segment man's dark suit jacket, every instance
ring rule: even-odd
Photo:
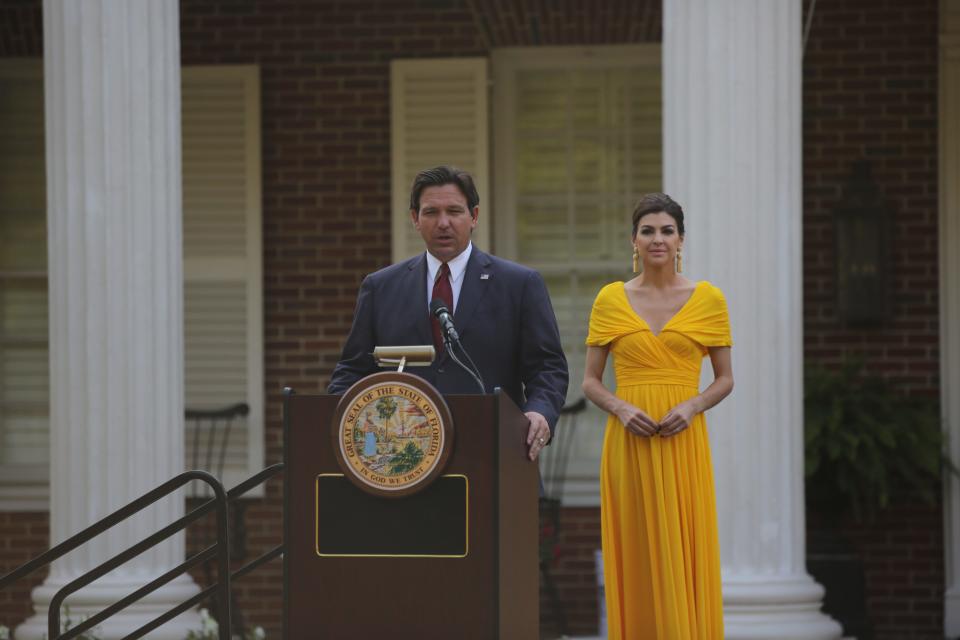
[[[523,411],[541,412],[553,430],[564,402],[568,383],[567,363],[561,347],[557,323],[544,281],[536,271],[482,252],[474,246],[468,261],[454,316],[454,322],[464,347],[478,367],[488,393],[500,386]],[[427,263],[425,253],[366,276],[360,288],[352,327],[328,387],[328,393],[341,394],[362,377],[380,370],[371,354],[375,346],[433,344],[427,299]],[[476,382],[444,353],[429,367],[412,367],[406,370],[424,378],[444,394],[478,394]]]

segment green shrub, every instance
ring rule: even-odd
[[[910,398],[898,393],[892,384],[865,371],[862,362],[848,362],[838,372],[816,367],[808,368],[805,378],[805,469],[808,497],[822,506],[851,512],[856,519],[872,516],[889,505],[892,494],[906,489],[928,503],[936,503],[944,464],[952,468],[943,452],[943,440],[938,403],[928,398]]]

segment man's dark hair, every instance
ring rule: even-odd
[[[479,196],[471,175],[465,171],[448,165],[443,165],[419,172],[415,178],[412,186],[410,198],[410,210],[419,212],[421,194],[426,187],[441,186],[448,184],[453,184],[457,186],[466,199],[469,211],[472,217],[473,210],[479,203]]]
[[[651,193],[645,195],[640,199],[635,208],[632,217],[632,235],[635,237],[638,231],[639,223],[640,219],[647,214],[663,212],[671,216],[675,221],[679,235],[683,236],[685,232],[684,225],[684,214],[681,206],[669,196],[663,193]]]

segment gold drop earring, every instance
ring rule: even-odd
[[[677,273],[682,273],[682,250],[678,247],[675,264]]]
[[[634,244],[632,259],[633,273],[642,273],[642,267],[640,261],[640,257],[639,252],[636,246]]]

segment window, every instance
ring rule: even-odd
[[[660,57],[658,44],[619,47],[503,49],[494,53],[494,175],[497,213],[495,247],[497,254],[538,269],[545,277],[556,313],[570,369],[569,399],[580,397],[589,314],[595,296],[607,282],[631,279],[630,213],[640,194],[661,189],[661,118]],[[605,415],[590,404],[581,416],[565,487],[564,503],[590,505],[599,502],[598,472]],[[607,380],[613,385],[612,361],[607,362]]]
[[[263,467],[263,363],[259,81],[256,67],[196,67],[182,70],[183,197],[184,215],[185,402],[189,408],[216,408],[242,401],[250,405],[250,415],[232,435],[223,478],[228,487]],[[42,62],[33,60],[0,61],[0,343],[0,508],[7,510],[47,510],[48,452],[48,377]],[[191,459],[191,436],[186,434],[187,460]]]

